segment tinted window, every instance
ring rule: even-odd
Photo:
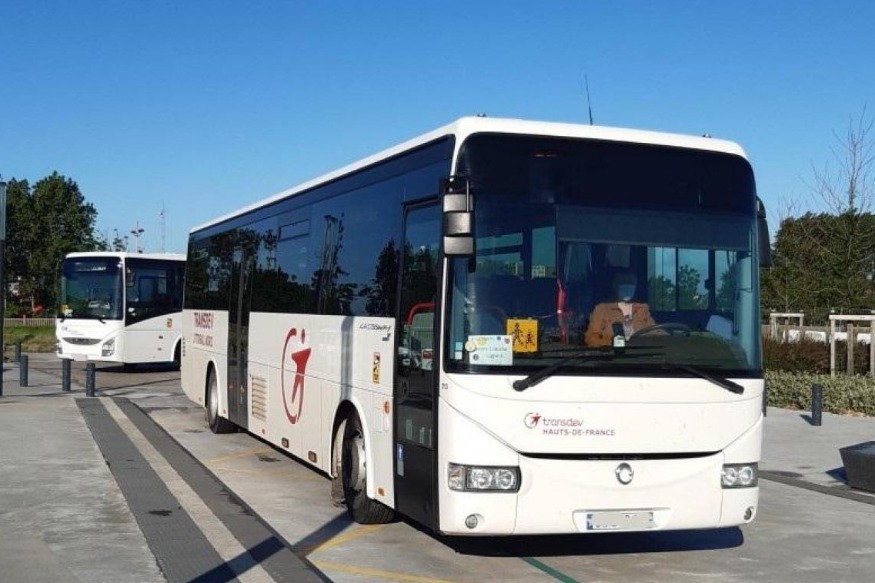
[[[630,349],[615,358],[583,359],[565,366],[582,374],[641,373],[642,369],[659,370],[666,362],[714,368],[745,374],[757,373],[761,366],[755,255],[751,242],[755,240],[755,192],[750,166],[739,156],[649,145],[505,135],[474,135],[463,145],[457,173],[468,176],[475,204],[476,258],[453,259],[449,273],[447,363],[450,369],[508,373],[510,366],[530,370],[586,349],[610,352],[618,337],[628,341]]]
[[[460,153],[459,172],[469,176],[473,191],[487,191],[499,195],[507,202],[517,202],[660,210],[664,211],[737,213],[753,217],[755,204],[753,174],[747,161],[735,155],[661,146],[590,140],[480,134],[467,139]]]
[[[192,236],[189,249],[189,274],[186,301],[187,308],[228,309],[228,280],[234,236],[223,230],[231,227],[257,233],[257,260],[252,305],[254,311],[364,316],[392,316],[397,308],[398,265],[403,203],[435,196],[441,179],[448,176],[452,139],[444,139],[412,152],[233,219],[227,223],[213,226]]]
[[[176,261],[160,261],[137,258],[128,258],[125,265],[126,309],[125,320],[126,324],[132,324],[143,320],[181,311],[182,306],[182,298],[184,263]]]
[[[60,305],[59,313],[64,317],[94,319],[122,319],[123,297],[121,271],[121,260],[117,257],[66,258],[62,265]]]
[[[313,234],[315,265],[313,278],[314,290],[318,298],[317,313],[356,316],[369,315],[388,316],[395,307],[374,294],[384,289],[387,278],[392,280],[391,286],[397,286],[397,267],[393,267],[393,254],[400,238],[401,216],[401,191],[397,179],[343,195],[316,205],[313,210],[314,221]]]

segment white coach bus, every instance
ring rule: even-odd
[[[183,326],[182,384],[189,398],[205,406],[209,426],[217,433],[243,428],[331,476],[333,495],[358,523],[383,522],[400,513],[438,532],[460,535],[503,535],[714,528],[748,523],[756,516],[762,433],[763,374],[759,329],[759,264],[768,259],[768,234],[750,166],[740,146],[722,140],[600,127],[478,117],[466,118],[193,229],[190,233]],[[600,302],[615,302],[608,287],[620,276],[638,283],[623,305],[649,308],[648,324],[630,333],[621,323],[611,325],[609,343],[589,341]]]
[[[57,352],[59,358],[81,361],[97,361],[129,364],[179,362],[181,347],[181,315],[185,268],[185,255],[162,253],[149,254],[117,252],[83,252],[67,254],[61,265],[59,308],[56,324]]]

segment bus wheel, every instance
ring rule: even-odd
[[[180,370],[181,366],[181,353],[180,346],[178,343],[174,351],[174,356],[171,362],[171,366],[172,370],[176,371]]]
[[[342,472],[343,446],[345,431],[348,419],[344,418],[338,425],[334,433],[332,441],[332,466],[331,499],[334,506],[341,507],[345,505],[345,499]]]
[[[206,397],[206,420],[212,432],[217,434],[233,432],[237,427],[228,420],[221,417],[218,410],[218,385],[215,371],[211,368],[208,374]]]
[[[352,415],[342,424],[343,428],[341,475],[343,490],[343,497],[350,517],[356,522],[362,524],[380,524],[390,522],[394,516],[393,510],[377,501],[367,497],[366,458],[365,441],[360,421],[356,415]]]

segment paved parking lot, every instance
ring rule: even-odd
[[[875,420],[824,415],[823,427],[812,427],[803,413],[770,408],[766,423],[763,471],[774,479],[762,479],[758,519],[747,527],[708,531],[478,539],[452,539],[432,534],[404,521],[378,526],[352,525],[342,510],[330,504],[328,479],[251,435],[243,433],[212,435],[205,425],[202,412],[182,395],[175,370],[145,368],[133,371],[100,368],[97,375],[98,399],[149,461],[174,496],[241,580],[279,580],[254,559],[238,562],[226,528],[195,487],[186,490],[166,451],[150,450],[127,403],[132,404],[215,476],[241,504],[241,512],[255,513],[319,579],[340,582],[385,581],[452,582],[499,581],[697,581],[707,580],[768,581],[870,581],[875,563],[875,496],[851,490],[844,483],[838,447],[875,439]],[[41,391],[59,397],[54,361],[31,358],[32,375],[42,387],[20,388],[10,397],[10,379],[17,378],[14,366],[6,372],[6,396],[0,398],[0,415],[34,415],[32,402]],[[17,531],[28,531],[31,537],[46,539],[39,520],[28,521],[27,514],[6,507],[0,497],[0,519],[7,523],[13,515]],[[0,461],[13,454],[5,450],[12,438],[0,428]],[[81,371],[75,370],[73,399],[83,399]],[[60,542],[46,541],[47,551],[63,558],[66,552]],[[0,487],[12,487],[25,476],[0,478]],[[101,580],[96,576],[84,577],[81,570],[72,572],[83,581]],[[0,569],[9,560],[0,542]],[[148,580],[122,576],[115,580]]]

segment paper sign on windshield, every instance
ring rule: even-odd
[[[513,352],[523,352],[521,353],[536,352],[538,349],[538,323],[536,319],[507,319],[507,334],[511,336],[513,340]]]
[[[465,348],[468,353],[468,359],[471,364],[486,365],[494,365],[509,366],[513,364],[512,340],[511,336],[498,335],[473,335],[469,336],[465,344]]]

